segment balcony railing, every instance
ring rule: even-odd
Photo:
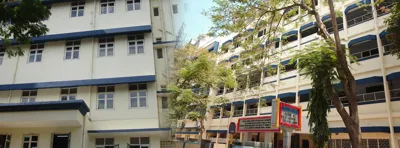
[[[342,31],[344,27],[343,28],[343,23],[339,23],[341,24],[338,24],[338,30],[341,31]],[[327,29],[328,34],[329,33],[333,33],[333,26],[328,28]]]
[[[353,19],[347,21],[348,28],[350,28],[351,27],[367,21],[373,19],[373,15],[372,12],[367,12],[366,14],[359,16]]]
[[[359,102],[363,102],[379,100],[385,100],[385,96],[384,91],[381,91],[377,92],[361,94],[358,94],[357,97],[357,101]],[[400,98],[400,87],[399,89],[395,89],[391,90],[390,91],[391,98]],[[345,96],[343,97],[339,97],[340,101],[344,103],[348,103],[347,97]],[[333,105],[332,101],[330,101],[330,104]]]
[[[220,117],[220,113],[214,113],[213,119],[219,119]]]
[[[350,54],[358,58],[358,60],[359,60],[370,57],[374,55],[378,55],[379,53],[379,52],[378,48],[372,48],[374,49],[370,49],[368,50],[355,53]]]
[[[395,49],[395,45],[392,43],[390,44],[388,44],[383,46],[384,48],[384,53],[390,53],[390,50]]]
[[[388,9],[392,8],[394,5],[394,3],[382,2],[380,5],[382,6],[378,7],[377,8],[378,17],[381,16],[382,16],[389,13],[390,12],[382,12],[381,8]]]
[[[232,116],[237,117],[243,116],[243,110],[234,110],[234,115]]]
[[[252,109],[247,109],[246,111],[246,115],[257,115],[257,113],[258,109],[256,108],[250,108]]]

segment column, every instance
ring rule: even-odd
[[[293,130],[292,128],[282,128],[283,136],[283,148],[290,148],[291,146],[291,137]]]
[[[219,143],[219,139],[220,133],[217,133],[216,139],[216,143]]]
[[[379,53],[379,57],[381,64],[381,73],[383,78],[383,82],[384,88],[387,112],[388,116],[388,120],[390,129],[390,135],[391,147],[399,147],[396,136],[394,134],[393,122],[392,113],[392,109],[391,102],[390,97],[391,99],[388,83],[386,77],[386,73],[384,59],[384,48],[381,41],[379,34],[379,31],[377,18],[377,11],[373,4],[372,9],[374,20],[374,27],[377,40],[378,47]],[[375,4],[375,0],[371,1]]]
[[[267,148],[271,148],[273,144],[273,133],[269,132],[266,132],[264,138],[264,142],[267,146],[268,144]]]

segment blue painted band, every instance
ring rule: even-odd
[[[136,132],[145,132],[162,131],[169,131],[172,129],[170,128],[144,128],[142,129],[123,129],[107,130],[89,130],[86,132],[91,133],[119,133]]]
[[[349,49],[352,45],[359,43],[370,40],[376,40],[376,35],[368,35],[354,39],[350,41],[349,41],[348,45]]]
[[[148,25],[144,26],[136,26],[132,27],[116,28],[111,29],[95,30],[79,32],[65,33],[61,34],[43,35],[45,36],[33,37],[31,40],[32,43],[41,43],[54,41],[69,40],[80,39],[84,38],[99,37],[110,36],[126,34],[141,33],[147,33],[151,32],[151,25]],[[17,44],[16,40],[12,40],[12,44]],[[0,44],[3,44],[3,39],[2,41],[1,39]]]
[[[225,130],[206,130],[206,133],[227,133],[227,131]]]
[[[323,16],[321,20],[323,22],[331,18],[330,14],[326,14],[328,15]]]
[[[279,79],[282,80],[280,81],[291,79],[296,77],[296,75],[292,76],[291,76],[284,78]]]
[[[41,111],[62,110],[79,110],[82,115],[84,116],[87,112],[91,112],[89,108],[83,100],[70,100],[66,101],[53,101],[39,102],[19,103],[0,103],[0,112],[24,112]]]
[[[9,90],[22,90],[37,89],[50,88],[71,87],[83,86],[98,85],[110,85],[119,84],[134,83],[155,82],[155,75],[147,75],[145,76],[121,77],[113,78],[92,79],[78,80],[64,81],[46,82],[32,83],[10,84],[0,85],[0,91]]]
[[[261,98],[265,99],[267,102],[270,102],[277,97],[273,96],[265,96]]]
[[[370,127],[361,127],[361,132],[366,133],[374,133],[378,132],[383,133],[390,133],[390,128],[386,126],[374,126]],[[347,129],[344,127],[338,127],[336,128],[329,128],[329,131],[332,133],[347,133]],[[398,126],[397,128],[399,128]],[[397,132],[399,132],[398,130]]]
[[[177,132],[174,134],[182,134],[195,135],[199,135],[199,132]]]

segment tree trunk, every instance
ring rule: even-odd
[[[335,52],[338,59],[338,66],[337,70],[339,75],[340,82],[342,83],[348,102],[349,108],[349,113],[348,115],[345,109],[344,111],[343,105],[337,97],[333,99],[335,106],[342,118],[348,132],[352,146],[352,148],[357,148],[361,147],[362,141],[361,134],[361,130],[359,125],[358,108],[356,93],[356,85],[354,77],[351,72],[349,68],[347,63],[345,50],[342,49],[342,47],[339,35],[338,27],[336,19],[336,13],[335,15],[333,0],[328,0],[329,9],[330,9],[331,20],[333,28],[335,48]],[[346,112],[346,114],[342,113]]]
[[[200,120],[200,132],[198,140],[199,140],[201,146],[201,144],[202,138],[204,130],[205,130],[203,122],[204,122],[204,117],[201,117]]]

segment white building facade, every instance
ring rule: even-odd
[[[2,72],[0,80],[0,147],[11,148],[98,148],[123,147],[148,148],[172,147],[170,126],[166,121],[165,113],[168,106],[165,88],[167,83],[169,58],[174,49],[177,33],[182,22],[181,15],[185,5],[179,0],[91,0],[77,1],[65,0],[63,1],[42,1],[48,7],[52,13],[48,20],[43,21],[50,30],[45,36],[33,37],[31,45],[23,47],[24,56],[8,58],[4,52],[0,50],[0,71]]]
[[[400,139],[400,111],[397,107],[400,99],[400,62],[397,57],[389,54],[389,49],[395,46],[385,37],[391,34],[385,31],[386,27],[384,20],[390,15],[374,7],[358,7],[362,4],[370,4],[374,2],[368,1],[349,0],[335,4],[337,9],[343,13],[342,17],[337,18],[340,37],[344,39],[342,42],[350,54],[358,58],[358,63],[349,62],[352,72],[356,79],[357,87],[357,96],[359,100],[359,115],[363,141],[363,147],[387,148],[392,143],[392,147],[397,147]],[[309,136],[309,132],[307,116],[307,109],[308,97],[311,86],[311,80],[298,73],[296,66],[288,64],[294,53],[289,50],[301,50],[311,42],[317,42],[322,39],[316,34],[317,30],[314,21],[309,19],[303,14],[297,14],[283,24],[286,31],[277,39],[272,42],[268,42],[261,47],[272,49],[268,51],[278,51],[280,63],[267,59],[274,69],[279,64],[284,66],[286,71],[279,70],[275,73],[251,72],[240,76],[244,78],[237,81],[244,81],[236,89],[230,89],[222,88],[212,91],[213,95],[222,95],[230,99],[230,103],[226,106],[210,105],[210,113],[206,122],[206,138],[216,143],[216,146],[225,147],[229,142],[228,127],[231,122],[237,123],[239,118],[252,117],[271,116],[271,100],[277,98],[284,102],[299,106],[303,108],[302,126],[301,130],[295,131],[292,137],[292,147],[299,148],[312,147],[312,142]],[[218,62],[226,62],[233,66],[239,62],[246,62],[246,58],[240,56],[244,49],[233,45],[235,39],[244,39],[238,38],[235,33],[228,36],[199,41],[198,45],[212,52],[220,52],[223,45],[227,46],[233,50],[221,55]],[[329,129],[332,134],[328,147],[335,148],[350,147],[350,141],[344,125],[335,107],[331,104],[331,110],[328,115]],[[243,143],[248,142],[260,142],[271,143],[276,147],[282,147],[282,133],[241,132],[234,135],[234,139]],[[328,6],[321,5],[322,1],[319,1],[318,10],[326,27],[328,32],[332,32]],[[178,132],[180,137],[185,138],[195,137],[198,133],[198,129],[189,126]],[[386,0],[380,5],[390,8],[394,1]],[[301,17],[306,20],[298,26],[293,22]],[[257,106],[260,98],[266,101],[267,106]],[[263,30],[254,30],[259,33],[254,37],[262,37],[264,34]],[[185,125],[193,125],[196,123],[189,121],[185,121]],[[282,38],[288,40],[286,44],[281,43]],[[261,86],[261,91],[255,90],[255,86]],[[344,95],[340,99],[346,104],[346,99]],[[250,27],[248,31],[254,31]]]

